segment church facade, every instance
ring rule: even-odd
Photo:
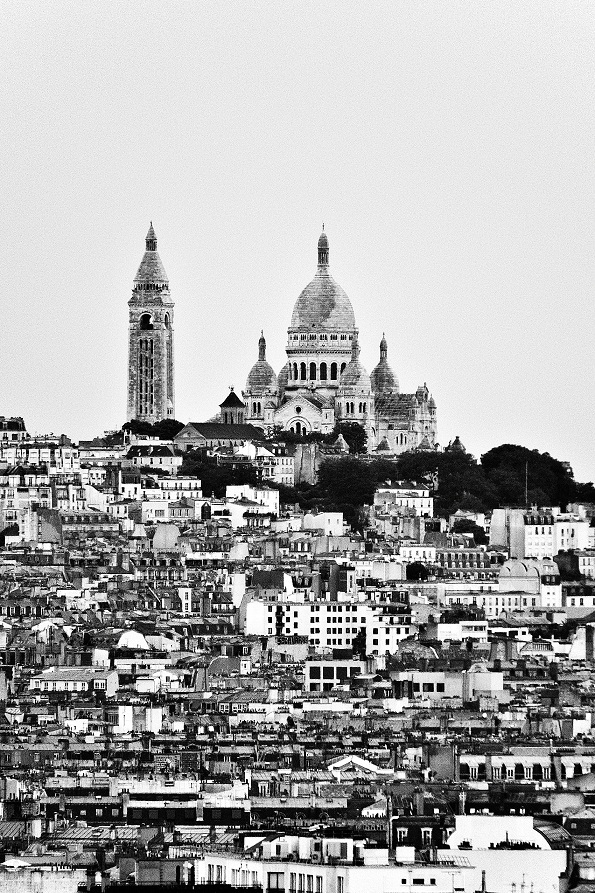
[[[243,394],[247,423],[266,429],[280,428],[300,435],[312,432],[331,433],[337,422],[357,422],[366,429],[369,450],[398,453],[414,449],[435,449],[437,445],[436,405],[425,384],[409,395],[400,392],[398,380],[388,362],[388,348],[384,334],[381,341],[379,362],[370,376],[360,362],[358,336],[354,312],[348,296],[329,274],[329,238],[323,230],[318,242],[318,263],[315,277],[300,294],[293,308],[286,348],[287,362],[277,375],[266,359],[266,342],[262,333],[258,345],[258,359],[250,371]]]

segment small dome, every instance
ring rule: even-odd
[[[377,452],[383,451],[387,451],[390,452],[390,446],[386,437],[384,437],[378,445],[377,448]]]
[[[272,367],[266,360],[266,341],[262,332],[259,341],[259,358],[252,368],[248,376],[246,384],[246,391],[252,393],[257,392],[276,391],[278,386],[277,377]]]
[[[388,363],[387,356],[388,351],[386,339],[384,333],[380,345],[380,359],[377,365],[372,372],[370,377],[372,389],[375,395],[380,394],[399,393],[399,383],[392,369]]]
[[[359,360],[359,346],[356,334],[354,335],[352,343],[352,355],[351,360],[341,376],[339,386],[340,390],[347,388],[354,388],[371,394],[371,384],[370,377],[365,369]]]
[[[252,368],[248,376],[246,384],[246,391],[252,392],[261,391],[276,391],[278,383],[276,374],[273,369],[267,361],[257,361]]]
[[[279,373],[277,381],[279,390],[283,393],[287,387],[289,376],[289,363],[287,362],[282,368]]]
[[[377,394],[383,393],[398,392],[399,388],[399,384],[397,379],[389,365],[386,359],[379,362],[372,372],[370,377],[372,390]]]
[[[466,450],[460,439],[458,434],[453,441],[449,443],[447,447],[445,448],[445,452],[453,452],[466,453]]]

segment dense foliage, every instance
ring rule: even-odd
[[[461,451],[437,453],[428,451],[404,453],[395,460],[376,459],[371,461],[353,456],[328,459],[322,463],[317,485],[299,485],[296,489],[283,488],[282,501],[297,502],[303,509],[340,510],[355,529],[362,528],[364,519],[362,507],[371,503],[378,485],[387,481],[404,480],[427,483],[435,498],[435,514],[447,517],[460,509],[467,511],[487,512],[501,505],[518,505],[560,506],[563,510],[571,501],[595,501],[595,488],[592,483],[578,484],[566,466],[548,454],[514,445],[502,445],[491,450],[483,456],[479,464],[471,454]],[[467,522],[460,521],[455,528],[460,532],[472,532],[478,543],[482,541],[482,530]],[[525,503],[525,473],[527,485],[527,503]]]
[[[144,421],[134,420],[127,422],[122,426],[122,430],[137,435],[145,435],[159,438],[162,440],[171,440],[186,426],[177,420],[173,419],[165,419],[152,424]]]
[[[365,454],[367,443],[367,435],[363,426],[356,422],[342,421],[337,422],[332,432],[324,435],[320,432],[311,432],[298,435],[292,431],[288,431],[277,427],[268,439],[287,443],[320,443],[332,445],[341,434],[348,445],[351,454]]]
[[[201,481],[202,494],[206,496],[224,497],[226,486],[231,485],[251,484],[255,485],[258,481],[256,469],[252,466],[241,463],[236,465],[218,464],[216,459],[205,455],[204,451],[194,450],[185,453],[182,466],[179,474],[197,476]]]

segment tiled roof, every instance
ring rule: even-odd
[[[190,422],[189,424],[196,432],[207,440],[255,440],[260,441],[264,440],[264,435],[262,430],[252,425],[246,424],[198,423]]]
[[[225,399],[220,405],[220,407],[231,408],[237,407],[244,408],[244,403],[237,395],[232,388],[229,393]]]

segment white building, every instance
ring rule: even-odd
[[[431,497],[429,488],[418,484],[404,481],[399,481],[379,486],[374,497],[374,506],[381,510],[388,511],[392,508],[413,510],[416,515],[424,517],[433,517],[433,497]]]
[[[385,614],[380,605],[353,599],[332,602],[308,600],[298,592],[284,600],[277,595],[262,595],[248,589],[240,607],[240,630],[246,635],[287,635],[306,636],[311,645],[343,648],[351,646],[354,639],[362,629],[366,633],[366,654],[377,654],[394,653],[402,640],[414,635],[416,628],[412,624],[410,614]]]
[[[509,893],[513,889],[526,889],[531,883],[535,891],[566,889],[560,882],[560,876],[565,874],[567,866],[567,854],[565,849],[553,849],[544,831],[534,825],[533,816],[496,816],[474,815],[455,815],[455,829],[448,841],[449,850],[438,850],[438,858],[447,858],[462,845],[470,864],[474,891],[486,889],[493,893]],[[485,884],[482,885],[482,872],[485,872]]]
[[[458,854],[442,862],[426,863],[416,862],[414,847],[396,847],[396,861],[389,862],[387,849],[380,847],[366,847],[363,841],[355,841],[350,838],[325,838],[292,836],[280,834],[266,839],[255,833],[246,835],[245,847],[250,852],[234,853],[205,850],[203,859],[194,862],[196,883],[226,883],[237,886],[260,886],[271,893],[283,890],[292,893],[362,893],[373,890],[377,893],[393,893],[397,890],[406,893],[414,893],[422,887],[441,893],[474,893],[471,868],[466,858]],[[142,876],[135,878],[138,884],[146,883],[149,879]]]
[[[265,507],[267,511],[277,516],[279,515],[280,508],[279,491],[266,487],[255,487],[248,484],[242,485],[228,485],[226,488],[226,500],[238,500],[242,499],[251,501]]]
[[[436,547],[431,545],[421,544],[406,544],[402,543],[399,548],[399,554],[402,560],[409,564],[419,562],[426,564],[436,564]]]
[[[118,673],[114,670],[105,670],[94,667],[52,667],[45,670],[40,674],[32,677],[29,683],[29,691],[45,693],[52,692],[83,692],[87,691],[104,692],[107,697],[114,696],[118,689]]]
[[[316,513],[308,512],[303,516],[302,525],[302,529],[307,530],[315,530],[322,531],[323,535],[328,536],[342,536],[344,532],[344,517],[342,512],[320,512]]]
[[[595,579],[595,550],[589,549],[590,550],[579,551],[577,554],[579,566],[579,572],[581,575],[590,579]]]

